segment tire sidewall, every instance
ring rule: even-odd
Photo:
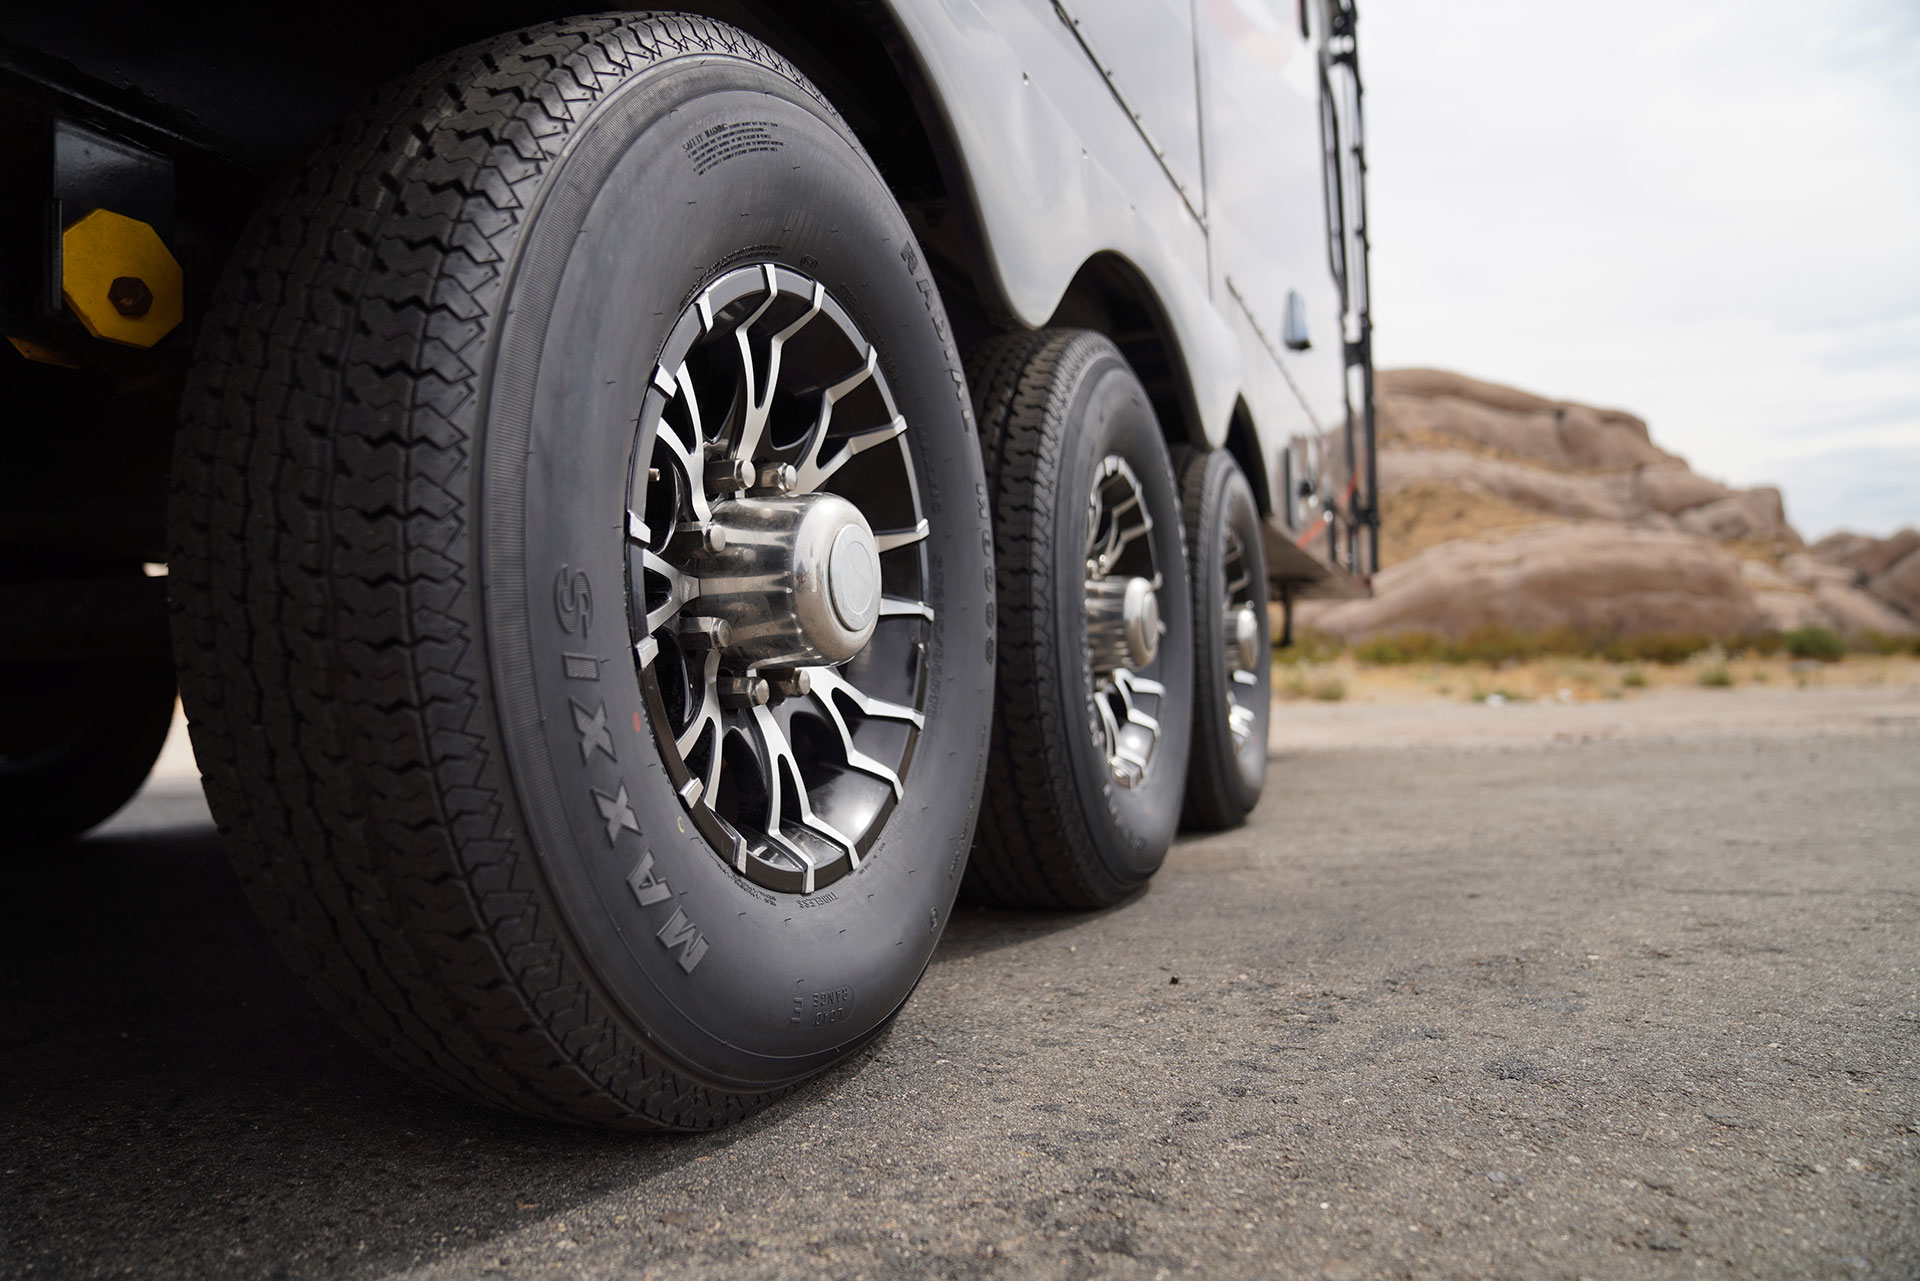
[[[773,1088],[815,1072],[882,1027],[909,994],[936,944],[962,874],[980,789],[992,692],[991,552],[981,468],[957,353],[909,230],[871,164],[832,114],[783,77],[742,59],[703,55],[640,72],[598,106],[545,180],[541,202],[520,239],[489,369],[478,482],[486,637],[501,735],[529,845],[572,946],[603,993],[666,1056],[725,1088]],[[735,874],[697,832],[667,782],[634,669],[624,593],[624,519],[639,405],[663,344],[683,309],[712,279],[752,261],[786,265],[822,281],[874,345],[910,434],[915,479],[929,526],[927,595],[939,618],[926,654],[925,722],[899,804],[859,870],[806,898],[767,891]],[[699,143],[745,122],[775,141],[705,165]],[[612,755],[585,746],[575,728],[574,709],[606,714]],[[623,791],[639,831],[608,823],[605,806]],[[598,679],[570,677],[566,656],[593,660]],[[699,932],[698,956],[686,946],[686,925]]]

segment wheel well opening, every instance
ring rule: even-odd
[[[1163,307],[1138,269],[1116,253],[1101,253],[1089,259],[1078,271],[1049,322],[1050,326],[1092,329],[1104,334],[1118,346],[1145,387],[1168,443],[1205,447],[1205,436],[1184,364]]]
[[[1258,510],[1263,519],[1273,516],[1274,508],[1270,483],[1258,445],[1250,411],[1243,398],[1236,400],[1225,444],[1226,448],[1240,466],[1252,489]]]
[[[965,168],[910,46],[883,5],[873,0],[822,0],[805,8],[804,22],[769,0],[682,0],[683,6],[738,25],[785,55],[823,91],[860,139],[906,213],[938,285],[960,350],[1017,325],[993,281],[977,213],[967,192]],[[1048,324],[1097,330],[1115,342],[1144,384],[1169,444],[1205,445],[1205,430],[1165,309],[1139,269],[1117,253],[1096,254],[1080,267]],[[1264,496],[1256,446],[1242,407],[1243,466]]]

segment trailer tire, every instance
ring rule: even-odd
[[[1187,763],[1193,639],[1176,485],[1168,453],[1144,388],[1112,342],[1088,330],[1047,330],[989,340],[968,357],[995,518],[999,619],[997,705],[986,795],[968,881],[971,897],[1008,906],[1081,909],[1108,906],[1140,887],[1160,867],[1176,830]],[[1157,726],[1144,772],[1129,785],[1121,785],[1107,722],[1099,708],[1120,701],[1103,683],[1092,656],[1088,617],[1091,501],[1110,483],[1133,487],[1153,521],[1139,544],[1159,570],[1158,609],[1165,628],[1152,661],[1136,672],[1161,693],[1134,693]],[[1146,561],[1104,572],[1141,578]],[[1131,480],[1116,472],[1101,480],[1110,459],[1122,462]]]
[[[325,1005],[386,1060],[453,1093],[523,1113],[635,1129],[704,1130],[737,1119],[856,1051],[886,1028],[923,973],[958,890],[984,769],[993,639],[984,483],[957,350],[903,214],[847,126],[791,65],[756,40],[705,18],[605,16],[532,27],[455,53],[386,88],[277,192],[235,253],[202,334],[174,466],[174,644],[209,801],[250,898],[291,964]],[[809,587],[873,628],[866,649],[813,677],[745,672],[699,678],[731,699],[712,739],[668,753],[695,707],[687,677],[731,642],[683,589],[747,484],[772,486],[759,514],[836,521],[832,568]],[[794,792],[868,816],[861,847],[803,886],[769,888],[760,858],[790,840],[826,859]],[[785,415],[752,439],[769,450],[818,448],[797,467],[753,451],[742,416],[685,423],[722,386]],[[840,380],[832,434],[781,436],[816,418],[825,384],[788,382],[757,323],[778,312],[790,371],[818,365]],[[713,844],[724,823],[766,823],[760,847]],[[884,673],[860,668],[886,636],[896,659]],[[766,768],[776,797],[746,793],[746,772]],[[916,504],[920,525],[897,528],[887,513]],[[783,758],[759,720],[778,713]]]
[[[1229,452],[1191,452],[1183,461],[1181,491],[1193,597],[1194,639],[1194,727],[1182,826],[1201,831],[1223,830],[1241,824],[1260,799],[1266,776],[1272,662],[1261,519],[1249,482]]]
[[[111,817],[139,791],[159,755],[171,725],[176,698],[173,665],[161,658],[149,660],[22,659],[0,662],[0,714],[6,717],[5,733],[0,733],[0,824],[10,843],[56,842],[75,837]]]

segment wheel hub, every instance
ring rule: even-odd
[[[1228,609],[1225,621],[1226,657],[1230,671],[1252,671],[1256,669],[1260,655],[1259,650],[1260,629],[1258,619],[1251,604],[1243,604]]]
[[[828,562],[829,594],[836,616],[843,627],[852,631],[870,631],[875,620],[879,594],[879,571],[876,546],[870,529],[855,512],[857,523],[848,523],[836,534]]]
[[[1141,669],[1151,664],[1157,656],[1162,627],[1157,594],[1150,580],[1135,576],[1122,579],[1096,579],[1087,583],[1087,608],[1089,637],[1093,666],[1097,672],[1109,673],[1118,668]]]
[[[1223,553],[1225,611],[1223,620],[1226,678],[1221,695],[1227,711],[1229,728],[1236,753],[1246,748],[1259,723],[1260,706],[1265,692],[1260,684],[1262,627],[1254,598],[1255,582],[1249,566],[1247,545],[1231,526],[1225,531]]]
[[[880,589],[878,551],[870,525],[857,507],[838,495],[823,493],[784,498],[748,498],[714,504],[711,527],[722,531],[718,550],[697,554],[688,568],[698,583],[698,594],[688,605],[688,617],[724,621],[726,639],[719,645],[722,668],[776,667],[785,668],[842,663],[860,652],[872,636],[878,616]]]

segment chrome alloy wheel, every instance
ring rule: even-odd
[[[1225,532],[1224,566],[1226,575],[1226,594],[1222,609],[1228,679],[1223,692],[1228,711],[1228,724],[1236,753],[1244,747],[1257,725],[1260,692],[1261,628],[1246,545],[1238,531],[1230,527]]]
[[[1103,747],[1112,779],[1123,788],[1136,787],[1148,774],[1159,739],[1158,713],[1167,694],[1157,678],[1160,641],[1165,632],[1158,599],[1163,582],[1148,536],[1154,525],[1137,476],[1123,458],[1110,454],[1096,466],[1087,512],[1085,607],[1087,644],[1092,676],[1091,704],[1096,741]]]
[[[681,315],[663,349],[639,418],[628,514],[628,599],[637,670],[669,779],[696,828],[734,870],[767,889],[809,895],[861,866],[898,800],[923,720],[926,652],[935,615],[926,598],[926,536],[907,424],[898,411],[871,344],[822,284],[788,268],[762,264],[733,270],[705,289]]]

